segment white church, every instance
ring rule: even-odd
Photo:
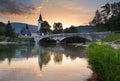
[[[43,22],[43,21],[41,13],[40,14],[38,21],[38,31],[39,31]]]
[[[32,37],[40,35],[44,35],[44,33],[40,33],[39,31],[43,22],[42,16],[40,12],[40,15],[38,19],[38,24],[36,32],[32,32],[29,28],[24,30],[21,34],[21,35],[19,36],[24,38],[25,36],[25,38],[28,37]]]

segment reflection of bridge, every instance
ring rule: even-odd
[[[78,56],[78,58],[85,58],[86,55],[85,52],[86,47],[82,46],[78,46],[76,47],[73,45],[57,45],[50,47],[52,46],[44,46],[46,47],[42,46],[44,47],[38,45],[37,43],[36,46],[39,46],[39,50],[38,48],[39,52],[37,52],[38,54],[38,60],[40,68],[41,72],[42,71],[43,65],[47,65],[51,60],[52,59],[53,59],[55,63],[61,63],[63,60],[63,56],[67,57],[68,59],[68,56],[71,60],[75,60]]]
[[[62,41],[64,39],[69,37],[73,37],[77,36],[87,39],[91,41],[94,41],[98,39],[104,38],[111,34],[111,32],[91,32],[89,33],[69,33],[55,34],[48,35],[40,36],[35,36],[34,39],[36,43],[37,41],[37,43],[41,40],[45,38],[50,38],[56,40],[58,42]]]

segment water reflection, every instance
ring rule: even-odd
[[[42,66],[45,65],[47,65],[51,59],[52,55],[53,57],[53,59],[55,63],[61,64],[63,60],[63,55],[65,55],[65,57],[72,59],[70,60],[74,60],[78,57],[81,58],[85,56],[85,47],[81,46],[76,47],[72,45],[51,45],[53,46],[49,45],[45,45],[39,46],[38,44],[36,45],[18,45],[20,46],[16,45],[1,45],[0,48],[0,62],[5,61],[3,60],[8,59],[8,61],[9,65],[12,61],[10,61],[14,58],[18,58],[17,59],[21,58],[25,58],[27,59],[29,58],[38,56],[38,60],[40,68],[40,70],[42,70]]]
[[[91,73],[91,72],[87,67],[87,62],[85,58],[86,57],[85,52],[86,47],[82,46],[66,45],[40,45],[36,44],[34,45],[0,45],[0,81],[83,81],[84,78],[88,77]],[[19,74],[19,70],[23,76],[20,76],[18,75],[19,80],[13,80],[14,78],[11,74],[11,71],[14,75]],[[10,80],[6,80],[5,78],[1,76],[3,74],[8,73],[7,75],[11,75],[11,76],[5,76],[8,78],[10,77],[12,76],[12,79],[10,78]],[[37,80],[35,79],[36,75],[40,76]],[[33,71],[36,74],[30,75]],[[34,77],[33,79],[31,78],[30,80],[30,77],[30,76]],[[24,76],[24,80],[20,80],[23,79]],[[7,61],[8,63],[8,64],[6,63]],[[81,79],[81,80],[78,79],[82,78]],[[29,77],[29,78],[25,78],[28,77]],[[5,71],[6,70],[8,71]]]
[[[16,50],[19,48],[15,45],[0,45],[0,62],[4,61],[7,57],[9,64],[10,64],[12,58],[15,56],[16,52]]]
[[[60,45],[62,46],[58,45],[51,45],[53,46],[46,45],[42,45],[40,48],[41,51],[39,53],[39,60],[40,70],[42,70],[42,66],[45,65],[47,65],[51,59],[52,56],[54,61],[54,62],[60,64],[62,63],[63,59],[63,55],[65,55],[65,57],[69,58],[69,56],[71,60],[75,60],[78,56],[80,58],[85,56],[85,48],[87,47],[81,46],[76,47],[72,45],[67,46],[69,45]]]

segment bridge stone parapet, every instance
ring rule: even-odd
[[[95,41],[95,40],[104,38],[110,35],[111,34],[113,33],[110,32],[92,32],[88,33],[68,33],[56,34],[52,34],[48,35],[40,36],[39,35],[34,37],[35,42],[39,42],[41,40],[45,38],[49,38],[53,39],[57,41],[61,41],[66,38],[71,37],[77,36],[87,39],[91,41]]]

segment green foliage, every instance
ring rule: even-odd
[[[93,19],[90,23],[92,25],[96,26],[96,29],[94,30],[99,31],[119,31],[120,29],[120,2],[118,2],[116,3],[110,4],[108,3],[101,7],[101,9],[96,11],[96,13]]]
[[[106,30],[113,31],[120,31],[120,12],[118,15],[114,16],[111,17],[104,25],[106,29]]]
[[[102,41],[106,42],[110,42],[120,40],[120,33],[115,33],[117,34],[113,34],[111,35],[106,38],[102,39]]]
[[[53,28],[54,28],[53,33],[58,34],[59,33],[63,33],[63,27],[62,23],[58,22],[60,23],[54,23]]]
[[[30,29],[28,27],[28,24],[26,24],[26,29]]]
[[[13,42],[24,41],[29,41],[33,42],[35,40],[32,38],[9,38],[8,40],[9,42]]]
[[[0,41],[2,41],[6,40],[6,37],[4,36],[0,36]]]
[[[4,23],[0,22],[0,35],[2,35],[2,37],[5,33],[5,29],[6,25]]]
[[[16,45],[0,45],[0,61],[2,61],[6,59],[7,58],[9,62],[10,63],[12,59],[15,55],[16,49],[19,47]]]
[[[119,71],[120,65],[120,49],[117,49],[117,50],[108,45],[99,44],[95,43],[91,43],[93,44],[90,44],[87,50],[88,59],[90,66],[91,64],[91,68],[101,79],[101,81],[119,81],[120,79],[120,75],[119,77],[120,73],[120,69]]]
[[[100,11],[98,10],[97,10],[93,19],[90,23],[91,25],[95,25],[103,23],[102,22],[102,15]]]
[[[5,36],[8,37],[16,37],[16,34],[10,23],[10,22],[9,20],[5,30]]]
[[[47,21],[44,21],[41,26],[40,31],[40,33],[42,33],[46,34],[51,33],[51,28],[50,30],[51,27]]]
[[[79,33],[80,32],[78,28],[74,26],[72,26],[69,28],[64,29],[64,33]]]
[[[115,44],[120,44],[120,40],[116,40],[118,41],[115,41]]]

